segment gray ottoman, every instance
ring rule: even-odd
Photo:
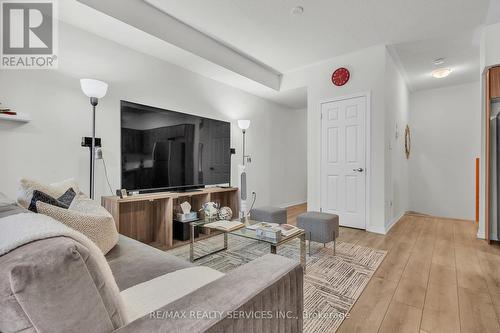
[[[269,206],[255,208],[250,211],[250,218],[255,221],[266,222],[276,223],[281,224],[287,223],[287,213],[286,209],[282,208]]]
[[[334,254],[335,252],[335,241],[339,234],[339,218],[337,215],[318,212],[307,212],[299,215],[297,218],[297,226],[302,229],[304,229],[309,242],[309,255],[310,253],[310,242],[313,241],[325,244],[332,241],[334,242]]]

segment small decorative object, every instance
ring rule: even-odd
[[[200,210],[203,210],[205,217],[205,219],[211,220],[216,219],[218,215],[219,206],[220,205],[214,202],[207,202],[202,205],[202,209]]]
[[[337,69],[333,72],[333,73],[331,78],[332,82],[335,86],[342,86],[346,84],[349,80],[350,78],[350,73],[348,69],[346,68],[342,67]]]
[[[187,214],[191,212],[191,206],[189,202],[186,201],[180,204],[181,209],[184,214]]]
[[[228,220],[228,221],[232,219],[233,214],[231,208],[227,207],[223,207],[219,210],[218,215],[220,220]]]
[[[192,207],[190,203],[186,201],[185,201],[179,205],[181,209],[182,213],[177,213],[175,219],[176,221],[181,222],[190,222],[198,220],[198,216],[197,212],[191,212]]]
[[[122,199],[127,197],[127,190],[125,189],[121,189],[116,191],[118,196]]]
[[[409,159],[411,151],[411,134],[409,126],[407,124],[405,131],[405,150],[406,158]]]

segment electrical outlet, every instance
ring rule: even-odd
[[[95,159],[98,160],[103,158],[103,154],[102,149],[103,148],[97,147],[95,149]]]

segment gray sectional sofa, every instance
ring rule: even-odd
[[[19,332],[103,332],[277,332],[302,332],[303,290],[303,270],[298,263],[280,256],[269,254],[236,269],[200,286],[189,286],[192,290],[188,293],[172,300],[172,294],[199,277],[184,275],[184,280],[169,284],[160,282],[176,280],[161,280],[176,272],[189,272],[193,264],[121,235],[118,243],[105,257],[105,261],[80,242],[71,237],[55,236],[24,243],[0,256],[0,333]],[[151,299],[161,306],[149,313],[129,320],[120,316],[120,306],[127,302],[110,292],[110,283],[122,294],[128,290],[140,290],[136,295],[143,296],[142,289],[156,281]],[[14,204],[0,206],[0,248],[7,238],[1,221],[13,220],[30,214]],[[110,282],[99,265],[100,260],[110,267],[114,280]],[[165,291],[171,298],[163,303],[161,298]],[[148,304],[138,304],[144,308]]]

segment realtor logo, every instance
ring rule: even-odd
[[[1,35],[2,40],[1,55],[1,68],[6,69],[46,69],[57,68],[57,14],[55,0],[0,0],[1,8]]]

